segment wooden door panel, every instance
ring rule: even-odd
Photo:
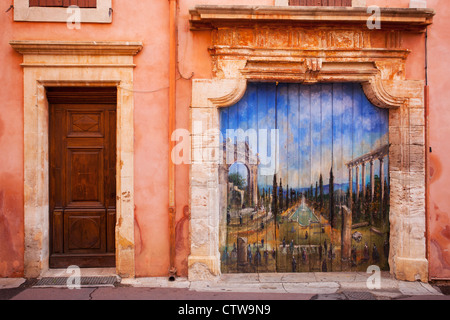
[[[107,240],[107,253],[111,253],[115,252],[115,235],[116,215],[116,210],[114,209],[110,209],[108,210],[107,211],[107,221],[106,219],[107,226],[106,231],[107,229],[107,236],[106,234]]]
[[[80,206],[100,206],[104,207],[104,198],[103,185],[104,181],[103,158],[103,149],[69,149],[67,152],[67,183],[66,187],[67,197],[67,207]]]
[[[98,211],[92,210],[74,211],[66,210],[64,214],[64,231],[65,253],[102,253],[106,251],[106,226],[105,211],[103,210]]]
[[[78,111],[79,112],[69,112],[68,115],[69,124],[68,129],[68,137],[104,137],[104,121],[103,117],[104,113],[100,111],[95,112],[91,112],[83,111],[82,112]]]
[[[54,210],[53,213],[53,229],[52,227],[53,235],[53,252],[56,253],[60,254],[64,252],[64,216],[63,218],[64,213],[63,210]]]
[[[106,166],[108,170],[106,178],[107,179],[105,199],[106,203],[106,207],[115,211],[116,203],[116,147],[112,148],[109,148],[108,152],[105,155]],[[105,135],[109,140],[112,145],[116,146],[116,132],[115,127],[117,122],[116,117],[116,111],[107,111],[107,122]]]
[[[58,95],[58,103],[50,105],[49,137],[50,189],[50,208],[51,246],[50,267],[66,267],[70,265],[77,265],[81,267],[111,267],[115,265],[116,186],[116,113],[114,105],[89,104],[60,104],[63,95],[51,92]]]

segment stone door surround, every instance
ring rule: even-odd
[[[48,104],[46,96],[46,87],[92,86],[99,87],[117,87],[117,146],[116,191],[117,195],[116,250],[116,272],[123,277],[135,277],[134,232],[134,149],[133,112],[134,108],[133,85],[133,58],[142,48],[142,42],[69,42],[47,41],[10,41],[11,46],[23,56],[24,88],[24,203],[25,258],[24,256],[25,276],[29,278],[38,277],[49,268],[49,200],[48,127]]]
[[[390,254],[389,261],[391,272],[399,280],[428,282],[428,263],[426,253],[425,178],[425,150],[424,81],[406,79],[406,61],[410,51],[404,47],[402,39],[405,34],[423,32],[427,25],[431,24],[434,11],[430,9],[381,9],[381,29],[368,29],[366,22],[370,16],[364,8],[304,8],[233,6],[197,6],[190,11],[191,30],[211,30],[212,42],[209,50],[212,59],[213,79],[198,79],[193,81],[191,108],[191,127],[201,125],[203,134],[192,133],[192,160],[190,168],[191,234],[191,253],[188,260],[189,280],[211,280],[220,276],[220,257],[219,250],[221,221],[226,218],[219,179],[219,158],[220,152],[218,108],[230,106],[239,101],[245,93],[247,81],[295,82],[299,83],[360,82],[368,99],[376,106],[389,109],[390,208]]]

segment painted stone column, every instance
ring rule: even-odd
[[[372,159],[370,162],[370,179],[371,197],[371,201],[375,200],[374,199],[375,184],[374,177],[374,164]]]
[[[359,169],[359,163],[356,167],[356,202],[360,201],[359,200],[360,190]]]
[[[351,212],[353,205],[353,195],[352,197],[353,189],[353,169],[350,165],[349,170],[349,192],[348,207]]]
[[[362,172],[361,176],[362,180],[362,186],[363,200],[367,199],[366,198],[366,164],[364,161],[362,164]]]

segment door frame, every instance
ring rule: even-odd
[[[18,52],[25,56],[22,65],[24,72],[24,236],[24,273],[27,278],[39,277],[49,269],[50,238],[49,233],[49,168],[48,131],[49,107],[46,95],[46,87],[73,86],[117,87],[116,174],[116,273],[123,278],[135,276],[134,208],[134,123],[133,116],[134,106],[133,83],[133,58],[142,48],[142,42],[76,42],[30,41],[10,41],[11,46]]]

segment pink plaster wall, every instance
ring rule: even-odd
[[[450,110],[449,106],[450,96],[450,80],[449,76],[450,64],[449,60],[450,54],[450,3],[445,0],[428,0],[429,7],[434,8],[436,12],[434,23],[429,29],[428,50],[429,54],[428,63],[428,73],[430,96],[429,119],[429,141],[432,151],[429,155],[430,162],[429,167],[430,184],[429,189],[429,255],[430,267],[429,271],[432,278],[441,278],[450,279],[450,193],[448,183],[450,179],[450,164],[448,160],[450,156],[450,146],[448,140],[450,133]]]
[[[64,23],[35,23],[13,22],[13,12],[5,13],[0,21],[0,59],[2,66],[0,77],[2,84],[0,91],[4,98],[0,106],[0,277],[22,275],[24,246],[23,221],[23,78],[20,65],[22,57],[13,51],[8,42],[12,40],[117,40],[142,41],[145,49],[135,57],[136,68],[134,73],[135,97],[135,210],[136,272],[137,277],[152,276],[167,276],[169,266],[168,199],[168,141],[168,61],[169,51],[168,26],[169,5],[167,0],[133,1],[132,7],[129,0],[113,0],[114,11],[113,24],[83,24],[81,30],[69,30]],[[211,78],[211,62],[207,49],[210,43],[210,32],[189,32],[188,9],[200,4],[242,5],[272,5],[274,0],[180,0],[179,19],[179,69],[183,77]],[[444,56],[449,46],[442,47],[444,42],[434,39],[433,73],[430,77],[434,107],[448,114],[443,103],[446,99],[445,82],[439,79],[446,71],[439,58]],[[424,79],[424,53],[423,41],[416,40],[424,36],[417,35],[405,39],[405,45],[413,51],[408,64],[407,78]],[[178,128],[189,128],[189,107],[191,95],[191,81],[183,79],[180,75],[178,82],[176,123]],[[183,207],[189,205],[189,169],[187,165],[177,166],[176,186],[177,194],[177,222],[183,215]],[[445,197],[444,177],[449,175],[450,167],[443,164],[436,173],[432,188],[434,202],[443,210],[450,208],[449,197]],[[182,232],[177,241],[177,268],[181,276],[187,276],[187,259],[189,252],[189,226],[185,224],[178,227]],[[445,127],[445,117],[439,117],[433,111],[430,116],[433,128],[431,136],[435,149],[433,155],[442,160],[449,153],[441,136],[441,129]],[[368,5],[374,4],[393,7],[408,7],[409,0],[368,0]],[[447,27],[448,20],[441,18],[433,29],[435,39],[438,33],[448,35],[442,28]],[[435,0],[429,5],[449,15],[444,4],[446,0]]]
[[[167,276],[169,266],[168,199],[168,142],[168,108],[169,4],[167,0],[149,1],[134,1],[132,6],[129,0],[113,0],[114,14],[112,24],[83,24],[80,30],[69,30],[64,23],[30,23],[13,21],[13,11],[3,13],[0,22],[0,58],[2,69],[0,76],[2,85],[0,91],[4,98],[0,108],[0,277],[15,277],[23,275],[24,235],[23,184],[23,73],[20,64],[23,58],[10,47],[9,40],[59,40],[63,41],[114,40],[142,41],[145,49],[135,57],[136,68],[134,73],[135,99],[135,211],[136,276]],[[194,78],[210,78],[211,72],[207,49],[209,42],[209,32],[190,33],[188,26],[188,8],[198,4],[209,4],[213,1],[197,1],[181,1],[179,16],[179,68],[184,77],[195,71]],[[178,81],[178,109],[176,119],[178,128],[189,128],[189,111],[191,82],[180,77]],[[183,165],[177,167],[176,183],[177,221],[183,216],[183,208],[189,204],[189,166]],[[178,237],[177,252],[177,268],[180,275],[187,276],[187,258],[189,253],[188,224],[178,226],[184,232]],[[253,0],[214,1],[217,4],[254,4]],[[264,0],[258,4],[272,4],[274,0]],[[8,0],[5,9],[14,1]]]
[[[23,85],[21,85],[23,81],[22,71],[20,65],[22,57],[8,48],[8,35],[13,34],[13,26],[8,19],[0,19],[1,41],[0,60],[3,67],[0,73],[1,93],[3,97],[0,107],[0,277],[20,277],[23,273],[24,236],[23,217],[23,140]]]

